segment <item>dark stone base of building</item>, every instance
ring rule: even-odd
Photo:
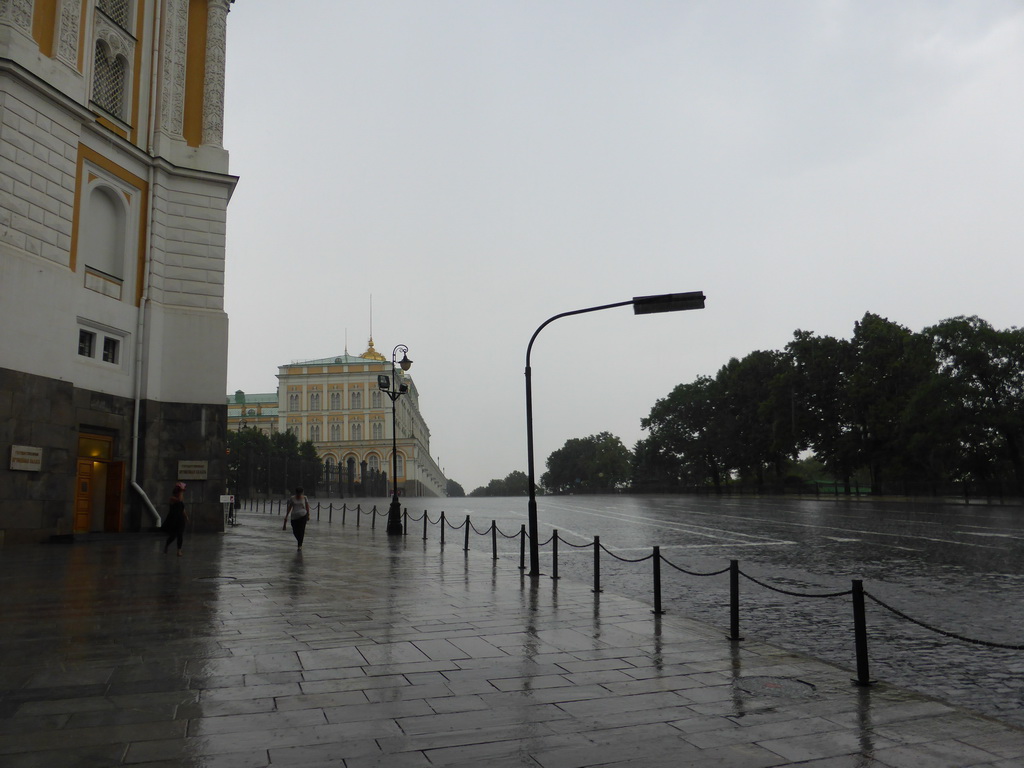
[[[68,540],[84,534],[142,532],[156,530],[159,517],[166,515],[170,493],[185,461],[194,479],[186,479],[186,506],[190,519],[190,531],[211,532],[224,530],[224,509],[219,497],[226,493],[226,406],[221,403],[202,404],[143,401],[138,410],[138,455],[133,457],[135,403],[131,399],[80,389],[67,382],[0,368],[0,447],[3,451],[3,463],[0,467],[0,545]],[[12,446],[22,446],[35,463],[12,463]]]

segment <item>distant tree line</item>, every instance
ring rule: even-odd
[[[741,359],[732,358],[716,374],[678,385],[663,399],[658,399],[641,425],[648,433],[631,451],[609,432],[570,440],[547,458],[547,471],[539,479],[539,493],[669,492],[722,489],[738,486],[760,491],[795,487],[812,480],[834,482],[838,493],[865,487],[873,493],[940,494],[952,484],[1024,494],[1024,329],[997,330],[979,317],[954,317],[917,333],[870,312],[856,323],[850,340],[798,330],[783,351],[755,351]],[[516,471],[470,493],[475,496],[528,494],[527,476]]]
[[[1024,329],[999,330],[977,317],[955,317],[917,333],[869,312],[856,324],[850,341],[798,330],[783,351],[756,351],[739,360],[731,359],[713,378],[704,376],[678,386],[665,398],[658,401],[640,425],[650,433],[634,449],[633,489],[639,491],[721,486],[736,480],[757,488],[783,485],[800,457],[813,456],[827,475],[847,489],[864,478],[872,493],[912,491],[937,493],[951,483],[971,483],[1024,493],[1024,465],[1020,451],[1024,430]]]

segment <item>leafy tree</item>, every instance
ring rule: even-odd
[[[284,493],[300,484],[311,494],[315,494],[323,469],[322,461],[318,456],[314,445],[308,441],[301,444],[293,433],[287,432],[268,435],[257,429],[241,429],[227,433],[228,457],[228,467],[232,484],[238,494],[244,497],[256,492],[267,493]]]
[[[555,493],[606,493],[615,491],[627,483],[631,475],[632,455],[619,438],[607,432],[602,432],[596,435],[568,440],[562,448],[553,452],[547,459],[548,470],[541,478],[541,484],[549,491]]]
[[[641,427],[651,433],[640,445],[635,459],[634,476],[637,485],[641,486],[651,477],[683,485],[702,485],[710,483],[719,491],[727,473],[724,451],[724,435],[717,422],[717,415],[721,407],[719,383],[706,376],[700,376],[693,383],[677,385],[667,397],[656,401],[648,417],[641,420]]]
[[[478,487],[471,492],[469,496],[476,497],[485,496],[489,497],[522,496],[529,495],[528,477],[524,472],[516,470],[512,472],[503,479],[492,479],[487,486]]]
[[[934,349],[938,370],[947,382],[951,393],[944,403],[956,430],[955,436],[964,450],[964,468],[977,477],[984,478],[1000,458],[1009,464],[1019,494],[1024,492],[1024,461],[1021,456],[1024,439],[1024,329],[997,330],[981,318],[960,316],[947,320],[923,331]]]
[[[859,462],[869,469],[872,493],[881,493],[884,473],[888,470],[906,473],[911,424],[908,418],[910,405],[920,389],[928,383],[932,371],[931,353],[923,336],[916,336],[904,327],[871,313],[866,313],[863,319],[855,324],[852,342],[854,366],[847,380],[846,397],[850,407],[859,451]]]
[[[448,497],[465,497],[466,493],[463,487],[459,483],[454,480],[449,478],[446,483],[446,492]]]
[[[847,494],[851,491],[850,482],[857,460],[857,442],[846,394],[847,379],[853,366],[853,350],[850,342],[828,336],[821,337],[798,329],[786,350],[794,363],[794,418],[797,444],[802,449],[809,448],[831,474],[844,482]]]
[[[793,375],[790,357],[782,353],[771,351],[754,351],[741,360],[733,358],[716,375],[716,387],[720,395],[714,423],[722,433],[725,460],[728,466],[754,481],[759,488],[765,484],[765,469],[770,467],[777,482],[782,482],[788,464],[797,454],[797,441],[794,429],[794,405]]]

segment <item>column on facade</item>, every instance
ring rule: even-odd
[[[207,16],[207,40],[205,58],[205,69],[202,135],[202,144],[221,148],[223,135],[223,106],[224,100],[227,21],[231,0],[209,0]]]

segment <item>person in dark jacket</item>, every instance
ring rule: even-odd
[[[167,535],[164,550],[165,555],[172,541],[177,540],[177,555],[182,557],[183,538],[188,519],[183,498],[185,487],[185,483],[179,481],[175,485],[170,500],[170,508],[163,527]]]

